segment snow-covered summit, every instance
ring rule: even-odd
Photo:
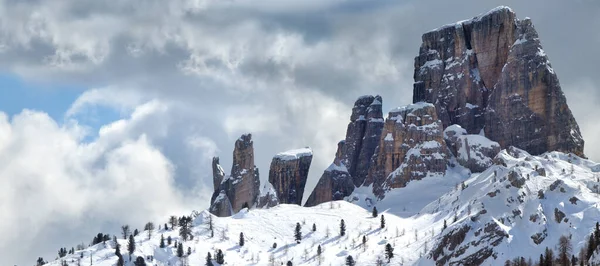
[[[312,156],[313,152],[311,148],[309,147],[305,147],[305,148],[289,150],[284,152],[279,153],[273,157],[275,158],[283,160],[294,160],[303,157],[308,156]]]

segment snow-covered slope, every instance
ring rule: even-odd
[[[405,187],[390,191],[382,201],[375,201],[368,188],[359,188],[345,201],[326,203],[310,208],[284,204],[268,209],[243,210],[234,216],[225,218],[213,217],[215,237],[211,238],[206,223],[209,213],[205,211],[194,219],[194,240],[184,242],[184,251],[191,247],[192,253],[186,260],[189,266],[204,265],[207,252],[214,254],[216,249],[224,250],[226,265],[269,265],[272,256],[278,266],[290,260],[294,265],[318,265],[317,246],[323,247],[322,265],[344,265],[346,256],[351,255],[359,265],[375,265],[378,257],[384,259],[384,247],[388,242],[396,249],[390,265],[427,265],[468,264],[497,265],[515,257],[538,258],[546,247],[555,249],[560,236],[569,235],[575,255],[583,247],[596,222],[600,221],[599,196],[600,185],[598,172],[600,165],[578,157],[557,152],[548,153],[533,157],[520,149],[503,150],[494,160],[495,165],[481,173],[472,174],[460,166],[450,167],[445,176],[433,176],[411,182]],[[181,265],[174,246],[159,249],[160,235],[179,241],[178,231],[163,230],[157,231],[149,240],[145,231],[136,237],[137,246],[134,256],[154,256],[153,265]],[[80,258],[82,265],[89,265],[91,253],[93,265],[115,265],[114,244],[109,241],[105,244],[99,244],[62,259],[75,265]],[[385,217],[387,227],[380,229],[380,218],[371,218],[371,206],[376,206]],[[296,223],[301,223],[303,237],[300,243],[294,242],[294,230]],[[339,236],[339,225],[343,218],[347,227],[346,236]],[[126,241],[120,239],[121,250],[127,263]],[[238,244],[240,233],[244,233],[246,243],[242,248]],[[368,239],[366,247],[361,246],[363,235]],[[59,260],[48,265],[61,265]],[[318,230],[312,232],[313,222]]]

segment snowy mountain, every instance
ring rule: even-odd
[[[222,252],[225,265],[353,265],[431,265],[499,265],[515,259],[513,265],[527,265],[541,257],[554,264],[549,253],[554,252],[563,264],[580,262],[584,264],[600,262],[600,253],[596,249],[600,242],[600,164],[587,160],[583,154],[583,140],[553,71],[529,19],[519,20],[508,7],[499,7],[479,16],[425,33],[419,55],[415,60],[414,104],[392,109],[384,120],[381,96],[364,95],[358,98],[353,107],[345,139],[340,141],[332,164],[326,169],[303,207],[304,189],[312,159],[312,150],[308,148],[293,150],[275,155],[269,169],[269,182],[261,187],[258,168],[254,163],[254,148],[251,134],[242,135],[235,143],[231,171],[227,175],[216,156],[213,160],[213,192],[210,209],[193,213],[189,229],[184,215],[180,228],[145,231],[130,239],[111,239],[68,254],[48,265],[119,265],[119,255],[127,265],[172,265],[206,265],[208,252],[214,258]],[[345,235],[340,232],[342,219],[345,225]]]
[[[295,204],[281,204],[269,209],[244,209],[233,216],[219,218],[204,210],[194,218],[192,230],[193,240],[183,241],[184,252],[191,248],[191,254],[180,259],[173,244],[159,248],[161,236],[182,242],[177,226],[174,230],[156,230],[149,239],[146,230],[135,237],[136,247],[132,261],[138,256],[146,258],[153,256],[153,260],[146,260],[149,265],[177,265],[184,261],[190,266],[204,265],[206,255],[220,249],[224,252],[226,265],[269,265],[272,258],[277,265],[290,261],[295,265],[318,265],[317,248],[322,247],[321,265],[343,265],[347,256],[352,256],[358,265],[375,265],[379,257],[385,262],[385,245],[389,243],[394,247],[394,256],[390,265],[497,265],[516,257],[537,259],[546,247],[555,248],[560,236],[569,236],[576,254],[587,243],[587,239],[600,217],[599,173],[600,165],[579,157],[558,152],[550,152],[536,157],[518,149],[503,150],[494,160],[495,165],[483,172],[469,175],[467,170],[459,166],[449,170],[444,176],[427,178],[410,183],[406,187],[392,191],[385,199],[375,203],[380,215],[376,219],[371,216],[371,201],[364,200],[370,196],[357,191],[345,201],[327,202],[314,207],[302,207]],[[115,243],[110,240],[68,255],[47,265],[61,265],[62,260],[71,265],[90,265],[90,254],[92,265],[116,265]],[[297,223],[301,224],[302,240],[297,244],[294,238],[294,230]],[[119,239],[124,260],[128,263],[127,240]],[[340,236],[340,222],[343,218],[346,226],[346,236]],[[245,246],[239,247],[239,234],[244,233]],[[210,237],[209,215],[213,222],[214,237]],[[381,215],[385,220],[385,228],[380,229]],[[366,246],[362,246],[362,236],[366,237]],[[314,223],[316,231],[311,231]]]

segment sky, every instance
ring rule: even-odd
[[[314,155],[305,195],[309,195],[323,171],[333,160],[337,142],[343,140],[354,100],[363,94],[382,95],[385,110],[411,103],[413,64],[424,32],[442,25],[469,18],[500,5],[510,5],[520,18],[531,17],[586,141],[585,154],[600,162],[600,125],[596,122],[600,99],[598,67],[600,36],[600,2],[589,0],[563,1],[459,1],[431,0],[418,1],[316,0],[172,0],[116,0],[112,1],[74,0],[0,0],[0,214],[0,265],[32,265],[39,256],[53,260],[59,248],[88,242],[99,232],[115,234],[122,223],[140,229],[146,221],[163,222],[164,217],[207,208],[212,190],[211,156],[220,156],[224,169],[229,173],[234,142],[243,133],[253,133],[256,163],[265,183],[271,158],[278,152],[308,146],[312,147]]]

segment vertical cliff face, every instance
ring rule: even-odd
[[[269,183],[272,184],[274,191],[276,192],[279,203],[290,204],[296,204],[301,205],[309,170],[312,160],[313,154],[311,148],[305,148],[303,149],[292,150],[280,153],[275,156],[274,157],[270,166],[269,177]]]
[[[443,138],[443,130],[441,121],[437,117],[435,106],[431,104],[421,102],[392,110],[385,122],[384,128],[380,138],[376,153],[373,157],[368,177],[364,184],[366,186],[373,184],[373,191],[376,196],[383,198],[386,191],[393,188],[404,187],[409,181],[421,179],[432,174],[444,174],[450,157]]]
[[[215,186],[215,190],[211,199],[211,204],[210,211],[214,214],[219,216],[223,215],[228,216],[232,213],[237,213],[246,204],[250,207],[256,204],[260,188],[260,182],[258,169],[254,164],[254,155],[253,144],[250,133],[242,136],[236,141],[233,153],[233,161],[231,175],[225,176],[223,169],[219,164],[218,158],[213,158],[213,182]],[[229,205],[232,211],[222,210]]]
[[[351,177],[342,161],[342,155],[346,141],[339,141],[336,156],[333,163],[326,169],[304,205],[307,207],[311,207],[326,202],[334,200],[341,200],[352,193],[354,189],[354,185]]]
[[[557,78],[541,46],[536,32],[529,19],[518,20],[514,12],[506,7],[500,7],[472,19],[445,26],[424,34],[419,54],[415,59],[414,86],[413,102],[425,101],[436,105],[437,113],[445,128],[453,124],[459,124],[471,134],[477,134],[483,129],[488,138],[499,143],[501,147],[516,146],[534,154],[555,150],[583,155],[583,141],[579,128],[568,107]]]
[[[351,116],[346,135],[344,148],[341,153],[342,164],[346,166],[348,173],[352,178],[354,186],[358,187],[363,183],[368,173],[371,158],[375,150],[383,127],[382,102],[382,97],[367,95],[358,98],[354,105]]]

